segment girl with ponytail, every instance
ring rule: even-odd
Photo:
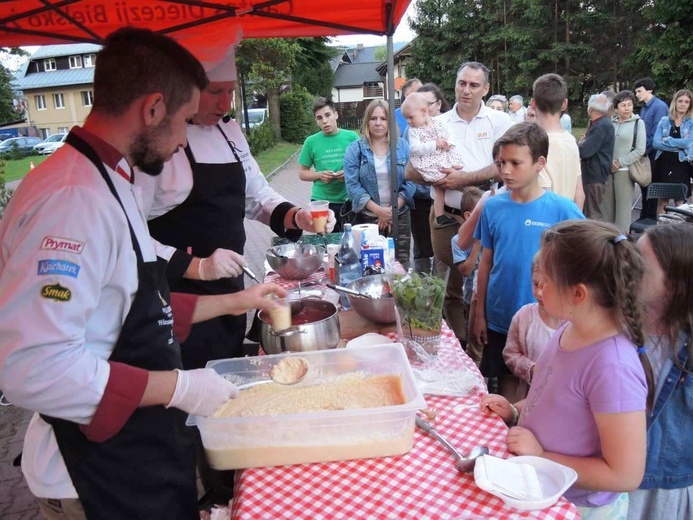
[[[538,290],[547,312],[566,322],[559,327],[536,364],[532,386],[526,399],[513,406],[503,396],[487,395],[481,405],[484,410],[498,414],[511,425],[506,441],[509,451],[521,455],[541,456],[573,468],[578,474],[578,481],[564,496],[576,504],[583,519],[626,519],[628,507],[628,491],[636,489],[642,480],[646,457],[646,409],[648,398],[648,374],[652,373],[644,349],[643,314],[639,298],[644,269],[643,260],[635,245],[613,225],[593,220],[571,220],[557,224],[542,235],[541,268],[544,275]]]
[[[647,418],[647,456],[645,474],[639,490],[629,494],[628,520],[693,518],[693,389],[693,348],[691,339],[693,330],[693,225],[688,223],[650,227],[637,243],[645,264],[645,275],[641,293],[646,311],[646,352],[654,369],[656,385],[654,405]]]

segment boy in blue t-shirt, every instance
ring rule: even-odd
[[[499,151],[497,161],[507,192],[490,198],[485,203],[473,237],[480,240],[483,248],[478,268],[477,311],[473,334],[484,346],[480,370],[486,378],[499,378],[499,390],[503,396],[512,397],[518,383],[505,364],[502,354],[512,317],[524,305],[535,301],[532,293],[531,274],[532,259],[540,247],[541,233],[560,221],[585,218],[573,201],[545,190],[538,183],[539,173],[545,167],[548,150],[548,137],[545,131],[534,123],[521,123],[510,128],[496,143]]]

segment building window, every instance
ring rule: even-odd
[[[88,107],[92,106],[93,104],[93,91],[89,90],[90,91],[81,91],[82,102],[83,106]]]
[[[69,59],[69,68],[71,69],[82,68],[82,57],[80,56],[70,56]]]
[[[96,56],[95,54],[87,54],[89,55],[84,55],[83,58],[84,67],[93,67],[95,66]]]
[[[58,127],[57,133],[67,133],[69,132],[69,128],[67,127]]]
[[[44,110],[46,109],[46,105],[45,96],[43,95],[35,95],[34,98],[37,111],[38,110]]]
[[[53,94],[53,98],[55,107],[57,109],[61,109],[65,108],[64,97],[63,93],[55,93],[57,94]]]
[[[55,59],[51,58],[49,59],[45,59],[43,60],[44,66],[44,70],[47,71],[56,71],[57,69],[56,63]]]
[[[48,128],[42,128],[40,130],[43,141],[44,140],[51,136],[50,129]]]
[[[383,89],[379,82],[365,82],[363,88],[363,98],[379,98],[383,97]]]

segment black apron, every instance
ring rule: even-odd
[[[160,405],[136,409],[117,435],[104,442],[96,443],[89,441],[76,423],[41,415],[53,427],[61,454],[88,518],[104,520],[140,519],[144,520],[163,519],[195,520],[199,518],[196,492],[194,435],[191,428],[185,426],[186,413]],[[128,224],[138,266],[138,289],[114,349],[109,359],[148,370],[170,370],[181,367],[180,347],[173,335],[169,292],[165,277],[166,262],[162,259],[152,262],[145,262],[129,219]],[[71,133],[65,141],[93,162],[122,208],[122,203],[106,170],[95,151],[79,137]]]
[[[188,144],[184,150],[192,168],[193,183],[192,190],[184,202],[169,212],[148,222],[151,235],[161,243],[189,252],[194,256],[202,258],[208,257],[218,248],[230,249],[242,255],[245,242],[244,220],[245,216],[246,180],[242,162],[233,143],[228,140],[221,127],[217,126],[238,162],[223,164],[213,164],[197,162]],[[182,346],[183,365],[187,369],[202,368],[210,360],[242,356],[246,322],[246,314],[239,316],[223,316],[194,325],[189,336]],[[172,291],[201,295],[234,293],[243,289],[243,276],[213,281],[206,281],[182,279],[169,280]]]

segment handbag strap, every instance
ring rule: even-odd
[[[633,140],[632,144],[631,151],[635,149],[636,145],[637,135],[638,130],[639,122],[641,119],[636,119],[635,122],[635,126],[633,134]]]

